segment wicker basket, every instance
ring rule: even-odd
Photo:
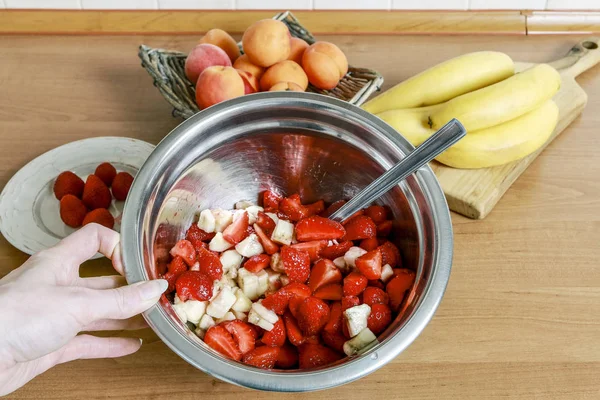
[[[173,115],[187,119],[199,111],[195,98],[195,89],[191,82],[185,77],[184,68],[186,53],[161,49],[154,49],[141,44],[138,55],[142,61],[142,65],[153,78],[154,84],[169,103],[174,107]],[[306,91],[323,94],[343,100],[355,105],[360,105],[365,102],[372,93],[379,90],[383,82],[383,77],[376,71],[369,69],[350,66],[347,74],[333,90],[321,90],[310,85]],[[284,22],[288,27],[292,35],[302,39],[311,44],[315,42],[314,38],[289,11],[277,15],[273,18]]]

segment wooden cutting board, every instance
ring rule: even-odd
[[[565,57],[549,63],[559,71],[562,77],[562,84],[554,99],[559,108],[559,119],[555,130],[550,138],[541,149],[525,158],[505,165],[489,168],[469,170],[451,168],[432,161],[431,166],[439,180],[446,196],[450,209],[471,218],[482,219],[489,213],[512,184],[554,138],[560,134],[567,126],[581,114],[587,102],[587,95],[575,80],[578,75],[600,62],[600,38],[590,38],[580,42],[571,49]],[[516,70],[521,71],[534,65],[530,63],[516,63]]]

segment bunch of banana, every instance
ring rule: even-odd
[[[480,52],[463,55],[435,66],[412,78],[405,81],[365,104],[364,109],[375,114],[396,129],[414,145],[419,145],[438,129],[453,118],[458,119],[468,131],[467,136],[435,159],[454,168],[484,168],[508,163],[522,158],[536,151],[548,140],[558,122],[558,108],[551,98],[559,89],[561,80],[557,70],[545,64],[540,64],[520,73],[514,74],[514,65],[511,59],[504,54],[495,52]]]

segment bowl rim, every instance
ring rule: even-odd
[[[426,165],[414,174],[420,184],[434,216],[433,231],[435,243],[432,271],[413,313],[404,323],[403,327],[378,345],[361,355],[340,364],[313,370],[284,372],[259,369],[221,357],[199,346],[180,332],[159,304],[154,305],[143,314],[149,325],[167,346],[193,366],[221,380],[240,386],[267,391],[295,392],[321,390],[352,382],[373,372],[395,358],[415,340],[432,318],[440,303],[449,280],[453,253],[453,235],[450,214],[444,194],[438,181],[430,167]],[[139,241],[139,231],[142,208],[140,202],[132,199],[141,199],[153,172],[151,167],[170,152],[173,144],[192,127],[206,123],[230,109],[263,99],[277,99],[279,104],[287,102],[303,102],[312,107],[321,107],[351,113],[381,133],[404,154],[415,148],[410,143],[389,125],[375,116],[351,104],[319,94],[296,92],[265,92],[240,97],[220,103],[196,114],[176,127],[158,144],[136,176],[125,205],[122,222],[121,248],[126,278],[130,285],[148,279],[143,262],[142,245]],[[179,331],[175,337],[167,337],[165,333],[174,330]],[[191,358],[190,354],[198,355],[198,359]]]

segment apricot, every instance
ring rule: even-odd
[[[334,44],[327,42],[316,42],[305,50],[302,60],[302,65],[311,84],[318,88],[328,90],[333,89],[348,71],[348,65],[347,60],[343,52]]]
[[[304,92],[305,90],[301,87],[295,83],[291,82],[279,82],[271,87],[268,91],[291,91]]]
[[[250,73],[258,79],[260,79],[265,71],[265,68],[251,63],[248,58],[247,54],[242,55],[234,62],[233,67],[239,70],[245,71]]]
[[[227,66],[213,66],[205,69],[199,77],[196,86],[196,99],[198,106],[202,109],[206,108],[223,101],[244,95],[245,91],[244,82],[238,71],[231,67]]]
[[[283,22],[270,19],[266,19],[255,22],[243,33],[242,42],[244,52],[253,64],[264,67],[269,67],[279,62],[287,59],[290,53],[290,42],[291,36],[287,27]]]
[[[274,85],[279,82],[292,82],[304,89],[305,91],[308,85],[308,79],[306,74],[300,65],[293,61],[289,60],[284,60],[272,66],[265,72],[260,81],[260,86],[263,91],[267,91]]]
[[[259,90],[259,82],[257,78],[253,75],[247,71],[239,70],[237,70],[237,71],[244,82],[245,92],[245,94],[249,94],[258,92]]]
[[[241,54],[238,46],[234,39],[226,32],[220,29],[211,29],[201,38],[200,42],[201,44],[205,43],[212,44],[220,48],[226,52],[229,57],[232,64]]]
[[[290,44],[291,45],[290,54],[287,59],[293,61],[301,65],[302,61],[302,57],[304,52],[309,46],[307,42],[299,38],[293,37],[292,36]]]
[[[214,66],[231,66],[231,60],[225,51],[218,47],[212,44],[199,44],[189,53],[185,63],[185,76],[194,84],[196,83],[201,73],[207,68]]]

